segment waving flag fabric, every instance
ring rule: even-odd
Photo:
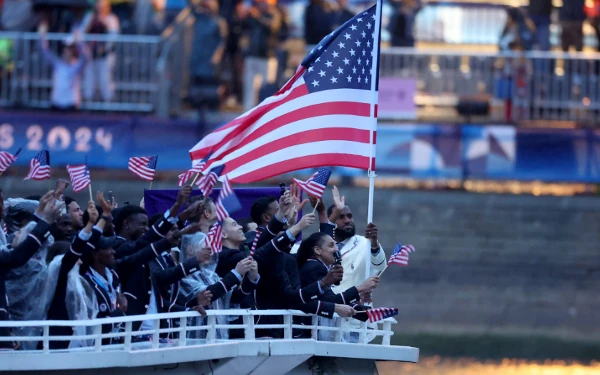
[[[210,154],[204,158],[197,163],[190,169],[187,171],[183,173],[178,175],[179,180],[178,185],[178,186],[182,186],[193,176],[197,174],[202,173],[210,155]]]
[[[302,189],[308,194],[317,198],[321,198],[326,188],[327,184],[332,172],[330,170],[322,168],[316,172],[306,181],[299,180],[295,178],[293,179],[298,185]]]
[[[91,182],[91,179],[87,163],[87,160],[85,164],[77,165],[73,166],[67,165],[67,170],[71,179],[72,187],[74,192],[77,193],[83,190],[89,186]]]
[[[223,188],[222,188],[217,201],[216,206],[217,219],[221,221],[228,217],[233,213],[239,211],[242,207],[240,202],[232,188],[227,178],[223,182]]]
[[[395,264],[404,266],[408,265],[409,258],[409,254],[415,251],[414,245],[407,245],[405,246],[400,243],[398,243],[395,247],[388,261],[387,265]]]
[[[208,174],[200,178],[196,183],[202,193],[205,197],[210,195],[215,185],[222,173],[225,166],[218,166],[211,169]]]
[[[199,161],[211,152],[207,166],[226,164],[225,173],[232,182],[243,183],[254,182],[296,170],[325,166],[341,166],[365,169],[373,168],[375,152],[376,109],[372,115],[371,109],[377,102],[377,69],[372,67],[379,54],[379,32],[376,28],[376,6],[360,13],[323,39],[303,60],[296,73],[274,96],[268,98],[256,107],[208,135],[190,150],[191,160]]]
[[[0,172],[4,172],[9,166],[17,160],[18,156],[21,151],[20,147],[14,155],[9,153],[9,152],[4,151],[0,151]]]
[[[213,254],[221,252],[222,248],[222,222],[217,222],[212,226],[207,235],[206,239],[207,243],[211,248]]]
[[[372,323],[391,317],[398,315],[399,312],[397,308],[393,308],[381,307],[382,308],[378,308],[366,310],[370,322]]]
[[[51,174],[49,150],[42,150],[31,160],[29,165],[30,169],[28,175],[23,179],[26,180],[32,179],[35,180],[40,180],[49,179]]]
[[[157,154],[153,156],[137,157],[133,157],[129,159],[128,168],[132,172],[142,179],[148,181],[153,181],[155,174],[158,156]]]

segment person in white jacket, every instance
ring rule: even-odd
[[[342,258],[341,264],[344,270],[343,279],[339,285],[331,287],[334,293],[340,293],[353,286],[359,285],[372,276],[378,275],[386,267],[386,257],[383,249],[378,240],[378,232],[375,224],[369,223],[366,228],[364,236],[357,234],[352,211],[345,203],[344,197],[340,197],[338,189],[334,187],[333,196],[334,204],[328,208],[329,221],[335,225],[334,237]],[[358,334],[345,335],[344,340],[348,342],[358,342]],[[358,320],[352,319],[347,324],[357,329],[361,324]],[[370,299],[367,295],[366,299]]]

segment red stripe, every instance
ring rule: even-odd
[[[296,145],[313,143],[323,141],[350,141],[369,144],[369,131],[365,130],[351,129],[328,128],[326,129],[315,129],[290,135],[286,137],[276,139],[225,163],[225,169],[223,174],[236,169],[241,166],[249,162],[277,151],[285,149]],[[363,168],[367,168],[368,162],[364,164]]]
[[[319,167],[325,165],[332,165],[363,169],[367,169],[369,162],[369,157],[349,154],[332,153],[330,154],[324,153],[320,154],[300,157],[272,164],[267,167],[258,169],[230,180],[231,182],[240,183],[247,183],[259,181],[286,173],[290,171],[291,164],[294,170],[306,169],[310,168]],[[229,169],[227,165],[224,174]]]
[[[292,100],[308,94],[308,90],[304,84],[296,88],[286,97],[281,100],[265,105],[255,109],[246,116],[237,119],[217,130],[218,131],[236,126],[238,127],[225,136],[221,141],[216,144],[203,147],[189,153],[192,160],[195,160],[203,158],[212,150],[217,150],[238,136],[238,135],[251,126],[268,112]]]
[[[231,153],[272,132],[286,125],[299,121],[311,118],[336,114],[368,117],[370,108],[369,104],[353,102],[328,102],[307,106],[290,112],[276,118],[264,124],[247,135],[238,144],[217,156],[215,160],[209,162],[209,165],[218,160],[221,160]],[[341,137],[340,133],[357,132],[366,133],[366,141],[359,142],[370,143],[370,135],[369,131],[350,128],[329,128],[327,129],[317,129],[306,132],[294,134],[286,137],[291,144],[298,144],[324,140],[355,140]],[[320,134],[320,137],[314,137],[310,139],[304,139],[305,135],[310,132]],[[272,152],[282,148],[272,148],[274,146],[270,146]]]

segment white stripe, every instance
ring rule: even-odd
[[[226,151],[238,145],[245,138],[269,122],[286,114],[298,109],[328,102],[349,101],[360,103],[369,102],[370,98],[369,92],[364,90],[348,89],[340,89],[336,90],[330,90],[302,96],[279,106],[266,113],[247,129],[233,139],[223,145],[212,154],[210,159],[213,160],[217,158]],[[328,115],[326,116],[314,117],[294,122],[268,133],[269,138],[278,138],[295,134],[300,130],[304,131],[309,130],[327,128],[352,128],[368,130],[375,130],[373,121],[368,117],[363,117],[365,123],[357,123],[361,116],[345,115]],[[237,151],[244,153],[243,149],[253,149],[258,146],[251,146],[254,142]],[[320,119],[316,123],[313,119]],[[261,137],[256,142],[265,137]],[[219,140],[224,138],[222,135]]]
[[[252,172],[256,170],[262,169],[272,165],[274,161],[283,162],[300,157],[314,155],[318,155],[324,153],[338,153],[355,155],[368,157],[372,146],[368,144],[357,142],[333,140],[335,141],[328,141],[314,142],[306,144],[295,145],[291,147],[277,151],[246,163],[238,168],[227,173],[228,178],[232,180],[236,178]],[[369,167],[365,164],[365,168]]]
[[[28,236],[34,239],[39,245],[39,246],[43,245],[41,243],[34,235],[30,234]]]
[[[184,267],[182,263],[180,263],[180,265],[184,275],[184,277],[187,277],[187,274]]]
[[[303,303],[306,303],[303,297],[302,293],[302,289],[299,290],[300,297]]]
[[[215,145],[222,141],[223,138],[239,127],[240,123],[237,126],[224,129],[218,129],[204,137],[203,139],[190,150],[190,152],[200,149],[204,148],[208,148]],[[262,107],[269,104],[280,101],[284,99],[297,87],[303,84],[304,82],[303,78],[300,78],[292,87],[291,89],[282,94],[277,96],[273,96],[266,99],[257,106],[234,119],[233,121],[237,121],[246,117],[253,112]]]
[[[80,256],[83,254],[75,252],[72,247],[70,247],[70,251],[74,254],[78,256]]]

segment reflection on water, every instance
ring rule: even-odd
[[[411,364],[405,363],[399,365],[392,370],[393,372],[382,371],[379,373],[391,373],[421,375],[536,375],[600,375],[600,362],[593,362],[589,364],[583,364],[574,362],[556,361],[535,362],[524,360],[517,360],[505,359],[501,361],[479,361],[475,359],[467,358],[443,358],[436,356],[432,357],[422,357],[418,364]]]

